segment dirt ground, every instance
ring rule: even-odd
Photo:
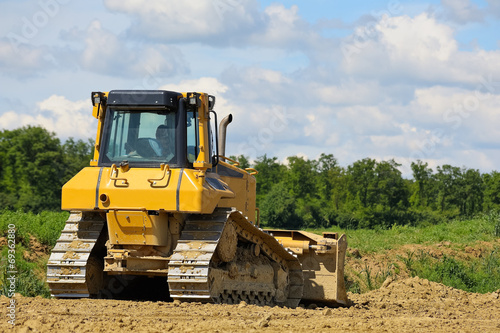
[[[0,296],[0,305],[5,315],[0,323],[0,331],[19,332],[107,332],[111,331],[126,332],[262,332],[305,332],[313,330],[323,332],[335,331],[408,332],[500,332],[500,290],[487,294],[475,294],[455,289],[417,277],[396,281],[387,280],[382,288],[363,294],[349,294],[352,305],[344,308],[315,308],[311,304],[308,309],[300,308],[293,309],[274,307],[261,307],[242,303],[238,305],[222,305],[191,303],[144,302],[109,300],[62,300],[24,297],[16,294],[16,320],[14,328],[7,321],[7,309],[10,299],[4,296]]]

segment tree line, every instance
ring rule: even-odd
[[[231,157],[238,161],[241,167],[253,167],[259,171],[257,175],[257,204],[260,209],[263,224],[270,227],[287,228],[327,228],[335,225],[344,228],[387,228],[395,224],[402,225],[434,224],[457,217],[470,217],[476,214],[500,208],[500,172],[482,173],[478,170],[448,165],[439,166],[434,170],[421,160],[411,163],[412,179],[403,178],[398,163],[393,160],[379,161],[369,158],[357,161],[346,167],[341,166],[332,154],[323,154],[315,161],[296,156],[289,156],[286,163],[280,163],[276,157],[260,156],[252,163],[243,155]],[[71,138],[62,142],[52,133],[41,127],[30,126],[12,130],[0,130],[0,208],[36,212],[60,209],[61,186],[83,168],[89,165],[93,148],[93,141],[75,140]]]
[[[332,154],[323,154],[316,160],[309,160],[296,156],[288,157],[286,164],[280,163],[276,157],[260,156],[252,166],[259,171],[257,175],[257,203],[260,208],[262,220],[266,226],[281,228],[327,228],[333,226],[344,228],[388,228],[394,225],[422,225],[435,224],[455,218],[468,217],[500,208],[500,173],[494,171],[490,173],[482,173],[478,170],[448,165],[439,166],[434,170],[426,163],[419,160],[411,163],[413,179],[405,179],[399,169],[400,165],[395,160],[383,161],[367,158],[357,161],[346,167],[340,166]],[[245,156],[232,157],[246,168],[250,164]]]

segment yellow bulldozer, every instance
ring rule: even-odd
[[[264,230],[259,227],[259,212],[256,206],[256,170],[250,168],[242,169],[237,162],[225,157],[226,126],[233,120],[230,114],[217,125],[217,115],[214,110],[215,97],[204,93],[182,93],[160,90],[114,90],[109,92],[92,92],[93,115],[98,121],[94,154],[90,164],[65,184],[62,190],[62,209],[70,211],[70,215],[48,261],[47,280],[52,296],[58,298],[113,297],[125,287],[139,287],[129,281],[141,277],[141,285],[175,300],[234,304],[244,301],[250,304],[296,307],[300,302],[332,305],[347,303],[343,271],[347,244],[345,235],[325,232],[322,236],[302,231]],[[148,279],[157,277],[166,282],[163,288],[148,283]],[[124,282],[117,288],[116,277],[121,277]]]

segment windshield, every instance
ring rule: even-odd
[[[104,164],[119,163],[123,161],[127,161],[131,163],[136,163],[157,165],[161,163],[177,164],[176,139],[176,113],[167,111],[122,110],[108,109],[107,119],[103,141],[104,149],[101,153],[101,160]]]

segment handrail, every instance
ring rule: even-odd
[[[154,178],[148,179],[146,180],[149,182],[153,185],[156,185],[156,182],[164,179],[167,173],[170,173],[170,168],[168,164],[162,163],[160,166],[162,172],[163,170],[163,174],[161,178],[155,179]]]
[[[222,155],[218,155],[218,157],[228,161],[234,164],[232,165],[238,167],[240,166],[240,163],[237,161]],[[254,168],[244,168],[243,170],[247,171],[250,175],[254,175],[258,174],[258,171]]]
[[[239,166],[240,164],[240,163],[232,159],[222,155],[217,155],[217,157],[222,158],[225,160],[227,160],[235,164],[233,165],[235,166]]]
[[[117,181],[122,181],[122,183],[121,185],[127,186],[129,185],[128,180],[125,178],[118,178],[118,170],[116,164],[112,164],[111,169],[110,176],[110,180]],[[116,186],[120,186],[120,185],[116,185]],[[114,175],[116,176],[113,176]]]
[[[250,175],[254,175],[258,174],[258,171],[256,169],[252,168],[245,168],[244,170],[250,173]]]

